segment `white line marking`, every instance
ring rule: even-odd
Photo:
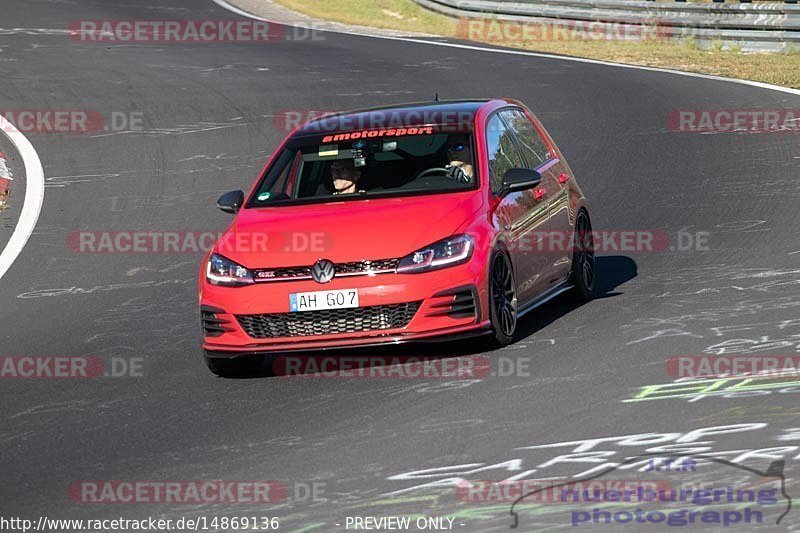
[[[494,53],[535,57],[576,62],[621,68],[658,72],[690,77],[741,84],[771,90],[792,94],[800,96],[800,90],[782,86],[748,80],[696,73],[663,68],[624,64],[592,59],[563,56],[544,53],[516,50],[498,49],[472,45],[434,41],[405,37],[376,35],[354,32],[326,29],[326,32],[408,42]],[[263,18],[247,12],[230,4],[224,0],[211,0],[216,4],[223,8],[247,18],[287,26],[292,25]]]
[[[35,227],[39,217],[44,197],[44,182],[43,167],[36,151],[33,146],[25,136],[17,130],[13,124],[0,115],[0,129],[12,143],[21,156],[25,169],[26,193],[21,215],[12,235],[7,244],[0,255],[0,280],[12,265],[23,249]]]

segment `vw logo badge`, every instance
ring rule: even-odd
[[[312,267],[311,271],[312,277],[317,283],[327,283],[331,281],[335,274],[334,264],[330,261],[325,259],[320,259]]]

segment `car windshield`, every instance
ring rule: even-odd
[[[357,198],[383,196],[400,196],[463,191],[476,188],[478,183],[474,160],[473,138],[460,127],[421,126],[417,127],[361,131],[304,137],[290,141],[261,179],[248,207],[324,202]]]

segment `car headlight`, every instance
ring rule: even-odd
[[[472,237],[465,235],[457,235],[437,242],[425,248],[412,253],[402,259],[397,268],[398,273],[412,273],[423,272],[457,265],[469,261],[475,245]]]
[[[241,286],[255,283],[251,272],[246,268],[218,254],[212,254],[207,263],[206,273],[206,277],[209,282],[214,285],[229,286]]]

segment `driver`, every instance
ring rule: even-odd
[[[356,183],[361,179],[362,173],[360,169],[356,168],[353,159],[340,159],[332,162],[331,167],[331,174],[334,191],[333,192],[334,195],[345,194],[360,193],[367,192],[358,188]]]
[[[448,139],[447,148],[447,156],[449,163],[445,166],[448,170],[448,176],[463,182],[467,182],[471,181],[474,175],[474,171],[472,161],[471,147],[469,141],[466,137],[458,136],[453,136]]]

